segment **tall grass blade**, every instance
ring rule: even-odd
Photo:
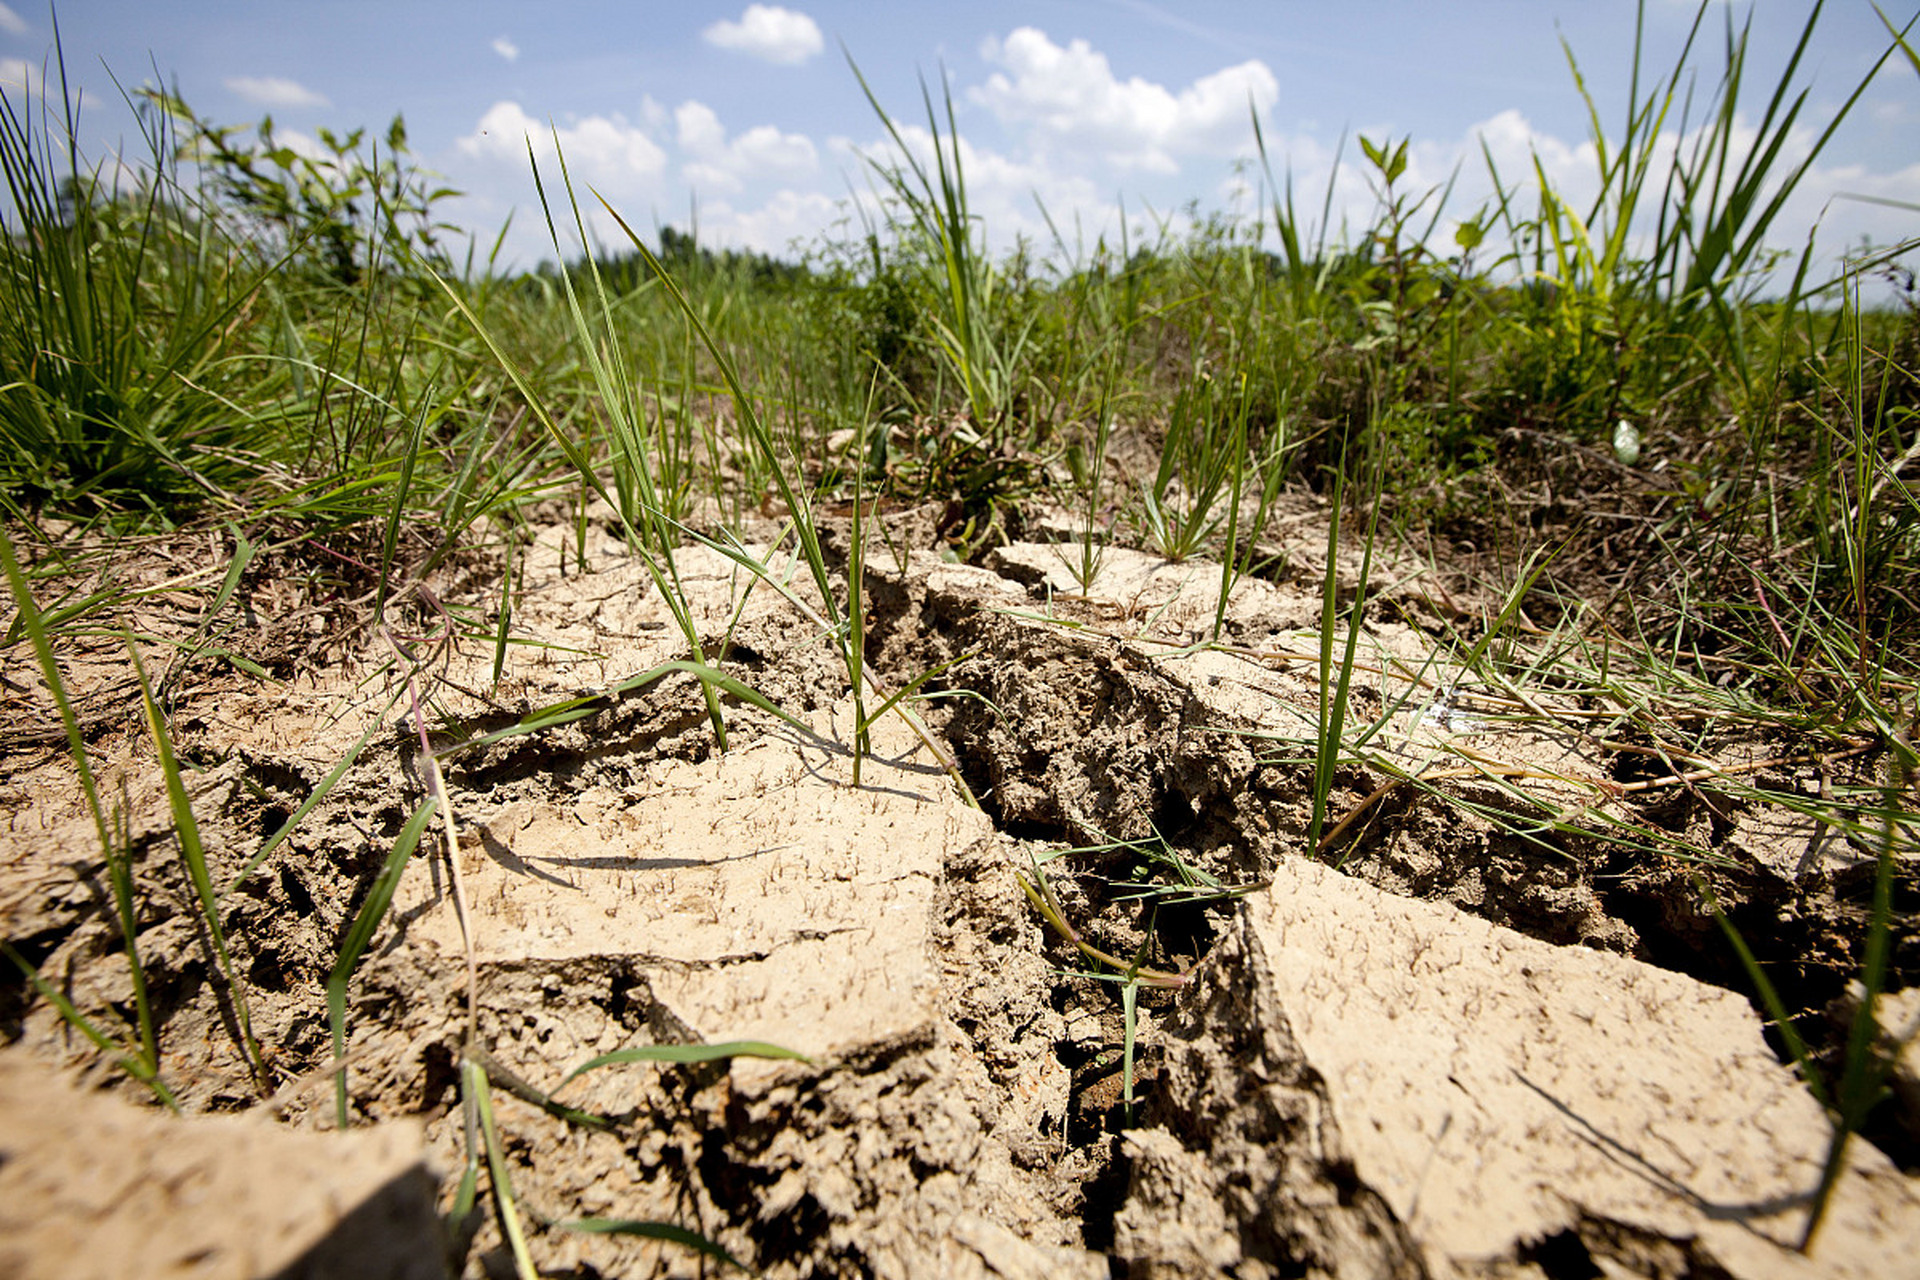
[[[510,554],[503,565],[491,674],[491,683],[497,688],[503,675],[510,631],[512,614],[514,559]]]
[[[1244,491],[1249,445],[1247,431],[1249,389],[1244,373],[1240,378],[1239,393],[1232,421],[1232,433],[1228,447],[1231,469],[1228,509],[1228,520],[1221,560],[1221,579],[1211,634],[1213,641],[1218,642],[1224,627],[1229,598],[1241,569],[1239,554],[1240,511]],[[1263,502],[1259,520],[1264,522],[1265,506]],[[1250,561],[1253,552],[1250,545],[1248,555]]]
[[[1906,800],[1920,766],[1920,755],[1905,735],[1879,719],[1893,754],[1881,799],[1883,825],[1877,859],[1872,907],[1862,966],[1862,993],[1849,1027],[1838,1097],[1832,1100],[1834,1134],[1801,1243],[1802,1253],[1810,1250],[1845,1167],[1845,1155],[1852,1134],[1863,1126],[1871,1109],[1879,1101],[1890,1064],[1880,1058],[1880,1027],[1875,1008],[1885,987],[1892,946],[1892,895],[1900,824],[1913,817]]]
[[[631,1047],[598,1055],[572,1069],[562,1080],[562,1085],[595,1069],[638,1062],[652,1062],[679,1065],[731,1060],[736,1057],[797,1061],[811,1063],[813,1059],[802,1053],[763,1041],[730,1041],[728,1042],[688,1044],[656,1044]]]
[[[1328,514],[1327,561],[1322,587],[1319,647],[1319,691],[1311,815],[1307,838],[1308,849],[1320,848],[1335,776],[1341,761],[1345,723],[1360,630],[1362,626],[1380,502],[1376,495],[1371,505],[1354,601],[1348,612],[1347,631],[1336,669],[1335,656],[1338,595],[1338,555],[1345,489],[1345,461],[1333,469],[1332,490]]]
[[[18,562],[12,540],[0,524],[0,559],[16,609],[16,623],[23,628],[31,643],[44,681],[61,719],[69,751],[105,863],[127,963],[141,1049],[138,1057],[145,1072],[151,1076],[158,1068],[157,1042],[145,973],[138,946],[138,924],[129,848],[111,835],[89,760],[87,747],[50,642],[44,620]]]
[[[137,645],[129,634],[125,640],[141,690],[147,727],[163,773],[176,837],[184,863],[200,905],[202,920],[228,991],[239,1046],[258,1087],[265,1091],[271,1086],[264,1058],[252,1031],[248,997],[244,977],[232,958],[221,923],[219,895],[214,890],[203,844],[161,710],[154,697]]]
[[[485,1069],[470,1056],[462,1061],[462,1076],[465,1092],[476,1112],[489,1170],[489,1179],[502,1236],[507,1240],[514,1263],[517,1280],[538,1280],[539,1273],[531,1258],[524,1229],[513,1193],[505,1156],[495,1121],[488,1078]]]
[[[346,992],[353,973],[388,909],[406,866],[437,810],[437,801],[432,797],[422,802],[400,832],[346,936],[327,983],[327,1000],[336,1068],[335,1075],[336,1126],[343,1131],[349,1126],[346,1056]]]
[[[67,1024],[77,1030],[104,1053],[113,1055],[117,1064],[152,1091],[157,1099],[170,1110],[178,1114],[180,1110],[177,1100],[153,1068],[144,1060],[142,1049],[128,1049],[101,1031],[58,989],[44,979],[36,968],[8,942],[0,941],[0,950],[16,967],[39,996],[50,1004]]]
[[[753,1269],[735,1258],[719,1244],[696,1232],[668,1223],[629,1219],[585,1218],[556,1224],[563,1229],[582,1233],[624,1235],[657,1240],[683,1246],[740,1271],[756,1275]]]
[[[417,415],[401,456],[399,474],[394,486],[386,520],[382,530],[374,613],[375,618],[383,617],[391,585],[391,577],[401,524],[412,490],[415,471],[428,425],[429,413],[423,411]]]

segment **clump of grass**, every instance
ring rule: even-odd
[[[451,281],[435,276],[453,306],[468,320],[549,436],[581,478],[581,483],[607,503],[621,521],[630,545],[646,569],[685,642],[696,672],[708,669],[703,640],[680,583],[676,553],[684,541],[661,496],[682,486],[681,475],[658,475],[659,462],[675,455],[656,452],[648,432],[638,384],[626,364],[614,325],[611,300],[596,271],[589,271],[592,294],[584,306],[570,275],[560,277],[574,336],[598,394],[613,446],[614,486],[608,489],[585,445],[563,429],[541,393],[504,351]],[[725,719],[715,686],[702,676],[703,695],[717,743],[723,751],[727,744]],[[562,158],[562,176],[576,227],[585,239],[584,226]],[[543,185],[539,192],[554,244],[561,242]]]
[[[1122,1062],[1123,1102],[1127,1122],[1131,1124],[1135,1103],[1135,1063],[1138,1035],[1137,999],[1140,988],[1177,989],[1189,983],[1190,972],[1173,972],[1150,967],[1145,963],[1154,939],[1154,925],[1150,919],[1140,950],[1130,958],[1119,957],[1095,945],[1069,922],[1044,870],[1044,860],[1035,858],[1028,874],[1019,874],[1018,881],[1027,898],[1050,928],[1096,968],[1076,975],[1118,984],[1122,1005]],[[1090,850],[1067,850],[1055,856]]]
[[[1090,592],[1098,578],[1110,534],[1111,520],[1103,523],[1100,518],[1101,505],[1105,497],[1102,483],[1106,473],[1107,454],[1114,427],[1117,408],[1114,402],[1114,368],[1110,361],[1107,375],[1094,409],[1094,428],[1089,439],[1070,443],[1065,451],[1071,478],[1081,493],[1084,506],[1077,559],[1068,560],[1068,568],[1083,593]]]
[[[172,1107],[172,1095],[158,1077],[159,1056],[153,1011],[138,941],[138,907],[135,901],[130,849],[122,811],[110,827],[104,811],[86,746],[40,612],[16,557],[14,546],[4,527],[0,527],[0,560],[16,610],[16,615],[33,647],[41,675],[60,715],[68,747],[106,867],[122,948],[127,960],[139,1047],[131,1052],[114,1046],[66,998],[41,980],[38,974],[8,945],[8,954],[41,994],[53,1001],[65,1019],[104,1051],[116,1052],[121,1065]]]
[[[65,729],[68,749],[100,846],[131,984],[138,1050],[120,1050],[69,1000],[46,984],[10,946],[7,952],[41,994],[48,997],[65,1019],[102,1049],[118,1053],[121,1065],[171,1107],[176,1105],[171,1091],[160,1078],[157,1028],[139,943],[140,904],[136,901],[131,849],[124,811],[118,808],[111,825],[104,813],[86,745],[42,617],[5,529],[0,528],[0,562],[20,621],[35,650],[41,673]],[[245,980],[230,951],[205,848],[164,718],[133,636],[121,632],[139,687],[146,726],[166,790],[176,843],[199,910],[198,921],[221,977],[219,996],[232,1035],[256,1087],[268,1091],[271,1077],[260,1045],[254,1036]]]
[[[1223,387],[1203,368],[1184,382],[1176,393],[1158,466],[1150,483],[1141,485],[1139,497],[1143,523],[1150,543],[1166,558],[1179,563],[1209,546],[1224,519],[1237,518],[1237,477],[1245,474],[1247,400],[1244,384]]]
[[[264,1092],[270,1088],[270,1078],[260,1045],[253,1034],[246,984],[228,946],[205,849],[172,745],[165,719],[155,699],[137,646],[129,635],[125,642],[141,691],[146,724],[165,783],[177,844],[200,910],[200,920],[224,981],[226,1011],[232,1019],[232,1033],[257,1086]]]
[[[167,116],[153,111],[139,115],[151,166],[139,180],[87,165],[78,152],[78,109],[56,33],[57,107],[25,90],[18,99],[0,86],[0,163],[12,213],[0,251],[0,495],[0,509],[16,517],[45,504],[60,512],[113,512],[164,518],[220,495],[257,473],[245,452],[251,432],[229,396],[258,394],[258,379],[235,379],[221,361],[228,335],[266,282],[268,267],[228,243],[187,201],[170,165],[172,148]]]
[[[950,87],[942,81],[946,126],[944,134],[929,89],[921,88],[933,153],[931,168],[918,156],[850,58],[848,63],[898,152],[893,159],[870,158],[871,170],[908,213],[903,231],[912,237],[907,253],[930,277],[922,295],[933,305],[930,315],[940,359],[960,387],[977,437],[965,442],[991,454],[1013,434],[1013,407],[1022,390],[1032,324],[1004,316],[1001,294],[1007,285],[1000,267],[988,254],[968,200],[962,144],[955,123]]]
[[[1347,628],[1344,645],[1337,641],[1340,591],[1339,560],[1346,489],[1344,461],[1332,471],[1319,628],[1317,734],[1313,755],[1312,812],[1307,833],[1308,847],[1319,848],[1337,773],[1343,762],[1345,725],[1377,530],[1378,500],[1372,503],[1362,547],[1362,563],[1347,613]],[[1376,487],[1382,472],[1377,461],[1372,477]]]
[[[745,432],[790,520],[790,526],[820,602],[817,609],[789,589],[785,575],[735,537],[711,538],[674,526],[693,539],[731,558],[817,623],[845,665],[854,703],[853,782],[859,786],[863,761],[869,751],[869,730],[878,717],[892,712],[900,715],[941,763],[964,798],[974,800],[955,765],[906,702],[917,689],[937,675],[939,668],[928,670],[895,692],[887,693],[865,663],[864,613],[864,519],[859,481],[854,494],[855,510],[843,608],[822,541],[811,495],[803,488],[793,459],[786,455],[743,385],[736,365],[665,267],[615,209],[601,202],[681,311],[719,369]],[[868,694],[881,698],[878,706],[868,709]],[[864,423],[855,438],[865,441]]]

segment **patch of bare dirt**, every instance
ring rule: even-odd
[[[504,679],[493,681],[491,646],[398,637],[413,683],[372,635],[314,638],[279,686],[218,666],[176,686],[167,707],[217,884],[226,885],[350,755],[339,781],[220,906],[270,1078],[255,1080],[175,842],[162,783],[110,646],[69,653],[105,795],[124,818],[162,1063],[186,1119],[129,1110],[147,1096],[24,981],[0,989],[6,1105],[64,1076],[86,1086],[65,1144],[17,1118],[0,1122],[0,1211],[20,1274],[80,1274],[83,1238],[118,1267],[164,1261],[135,1247],[134,1205],[89,1198],[111,1173],[145,1194],[184,1184],[158,1162],[206,1136],[222,1154],[219,1210],[160,1199],[183,1241],[276,1206],[287,1224],[206,1245],[199,1275],[285,1274],[314,1240],[349,1236],[479,1276],[514,1270],[495,1212],[452,1226],[364,1209],[397,1174],[362,1175],[346,1153],[411,1133],[404,1176],[437,1180],[444,1213],[474,1146],[460,1086],[463,1061],[490,1077],[506,1175],[543,1275],[712,1275],[712,1260],[658,1239],[569,1229],[584,1218],[679,1223],[769,1276],[1276,1276],[1875,1275],[1920,1245],[1920,1197],[1885,1154],[1856,1142],[1814,1253],[1792,1249],[1825,1149],[1825,1118],[1770,1049],[1686,865],[1641,849],[1523,826],[1544,804],[1662,823],[1721,857],[1706,873],[1804,1009],[1839,1001],[1857,964],[1864,855],[1771,805],[1717,806],[1696,788],[1624,788],[1619,758],[1550,716],[1501,717],[1460,690],[1428,627],[1454,600],[1417,565],[1379,561],[1349,722],[1374,726],[1375,755],[1336,776],[1327,847],[1306,859],[1318,700],[1318,538],[1305,506],[1288,568],[1240,580],[1213,639],[1220,567],[1107,548],[1091,583],[1075,545],[1015,543],[974,567],[940,559],[927,512],[907,514],[868,556],[869,659],[893,686],[949,662],[919,706],[928,734],[884,716],[853,784],[855,712],[843,667],[811,619],[719,555],[689,551],[678,567],[710,660],[802,721],[798,727],[729,697],[722,752],[692,676],[616,688],[685,651],[649,576],[596,524],[582,569],[563,529],[527,549]],[[0,933],[78,1012],[124,1037],[133,995],[99,844],[65,758],[38,728],[6,743]],[[351,983],[345,1077],[350,1133],[337,1136],[325,983],[397,837],[428,795],[436,752],[572,698],[581,717],[442,758],[451,813],[422,840]],[[1130,1103],[1121,984],[1041,922],[1021,880],[1045,884],[1086,945],[1179,977],[1138,1000]],[[591,1057],[643,1045],[773,1041],[807,1060],[609,1067],[566,1078]],[[51,723],[38,678],[20,645],[4,653],[9,721]],[[177,637],[203,625],[190,600],[147,631]],[[493,603],[449,580],[439,599],[485,612]],[[1151,894],[1173,866],[1205,893]],[[277,1153],[280,1140],[322,1144],[339,1159]],[[271,626],[265,584],[236,603]],[[1788,763],[1770,766],[1782,787],[1814,785]],[[1435,763],[1488,762],[1441,778]]]

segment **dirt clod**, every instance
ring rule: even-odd
[[[135,1258],[139,1274],[156,1277],[283,1277],[287,1280],[429,1280],[446,1275],[445,1243],[434,1203],[435,1176],[426,1162],[420,1124],[404,1120],[339,1136],[294,1132],[264,1116],[172,1117],[70,1087],[49,1077],[46,1063],[15,1047],[0,1053],[0,1273],[23,1280],[81,1280],[124,1277]]]

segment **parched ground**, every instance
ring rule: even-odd
[[[405,603],[418,635],[385,640],[353,593],[293,590],[287,565],[263,564],[216,617],[217,549],[153,545],[115,570],[143,593],[124,614],[160,687],[216,882],[225,886],[318,790],[324,796],[220,904],[269,1078],[255,1079],[181,859],[123,642],[73,636],[61,650],[106,800],[124,822],[140,904],[138,946],[157,1013],[160,1073],[187,1115],[172,1118],[60,1012],[48,991],[126,1042],[133,997],[101,848],[28,644],[1,649],[0,935],[42,978],[0,985],[0,1275],[512,1275],[499,1203],[450,1222],[477,1140],[461,1077],[485,1071],[511,1203],[543,1276],[717,1275],[724,1264],[679,1242],[578,1228],[583,1219],[677,1223],[769,1277],[1862,1276],[1914,1274],[1920,1214],[1897,1102],[1848,1151],[1827,1220],[1809,1253],[1797,1249],[1828,1147],[1828,1119],[1770,1045],[1696,883],[1704,876],[1802,1003],[1843,1007],[1876,851],[1835,837],[1794,805],[1730,799],[1600,744],[1547,688],[1516,709],[1437,656],[1458,594],[1418,563],[1377,562],[1349,725],[1370,727],[1372,763],[1339,771],[1330,814],[1354,819],[1318,852],[1307,847],[1318,701],[1319,533],[1233,588],[1221,644],[1210,637],[1221,570],[1110,547],[1087,585],[1076,546],[1038,537],[964,566],[935,553],[931,513],[905,513],[868,552],[869,659],[886,689],[941,667],[908,720],[881,716],[854,782],[857,714],[843,667],[809,616],[714,552],[687,551],[679,571],[712,660],[801,722],[729,698],[723,752],[690,675],[604,692],[685,653],[650,577],[596,524],[581,569],[568,527],[545,530],[524,554],[502,679],[490,643],[498,574],[450,569]],[[406,867],[349,987],[345,1134],[338,1127],[325,984],[392,848],[431,787],[438,756],[449,802]],[[1788,744],[1728,739],[1716,758],[1790,798],[1871,760],[1807,762]],[[770,1041],[806,1059],[613,1066],[566,1078],[592,1057],[640,1045]],[[577,720],[450,753],[565,699],[593,697]],[[1709,864],[1606,834],[1638,823],[1712,854]],[[1281,529],[1325,519],[1305,497]],[[447,609],[468,638],[435,646]],[[1913,965],[1903,917],[1895,986]]]

